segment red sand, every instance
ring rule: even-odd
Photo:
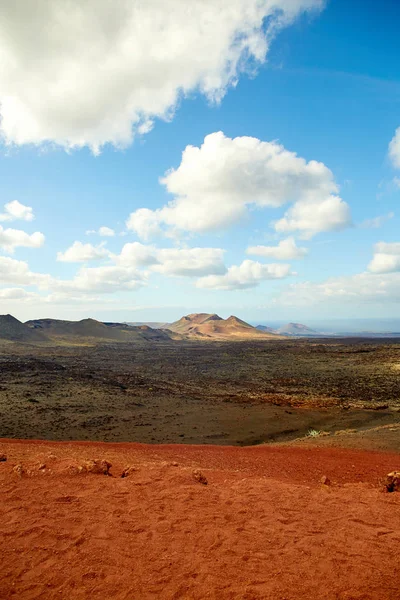
[[[241,448],[206,446],[152,446],[128,444],[63,443],[0,440],[0,453],[8,454],[8,462],[0,462],[0,599],[91,599],[145,600],[149,599],[280,600],[329,599],[342,600],[400,600],[400,493],[382,493],[379,480],[392,470],[400,469],[400,455],[324,448],[266,447]],[[105,459],[112,463],[112,476],[69,473],[69,468],[92,458]],[[193,469],[199,469],[209,480],[204,486],[193,478]],[[125,478],[119,476],[128,465],[138,469]],[[20,477],[12,469],[20,463],[26,472]],[[320,485],[323,474],[331,478],[332,486]]]

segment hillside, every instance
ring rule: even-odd
[[[43,342],[47,340],[47,338],[45,334],[39,331],[33,330],[8,313],[7,315],[0,315],[0,339],[13,341],[30,342]]]
[[[152,329],[148,326],[132,327],[126,324],[120,323],[103,323],[89,318],[78,321],[69,321],[53,319],[39,319],[28,321],[26,324],[31,330],[45,332],[48,337],[53,338],[61,337],[64,338],[95,338],[99,339],[126,342],[138,340],[156,340],[169,339],[167,332]]]
[[[256,328],[261,331],[263,332],[272,333],[276,333],[276,330],[273,328],[268,326],[262,325],[257,325]]]
[[[277,339],[278,335],[263,332],[254,327],[242,320],[232,315],[227,319],[222,319],[218,314],[198,313],[194,313],[185,316],[173,323],[167,326],[170,331],[177,333],[185,337],[194,338],[203,338],[223,340],[236,339],[249,339],[256,338],[258,339],[271,338]]]

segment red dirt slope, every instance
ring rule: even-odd
[[[379,487],[379,478],[400,467],[400,455],[321,448],[271,447],[150,446],[134,444],[63,443],[0,440],[0,453],[7,454],[7,462],[0,462],[0,595],[0,599],[88,599],[145,600],[149,599],[278,600],[332,599],[339,600],[394,600],[400,597],[400,493],[384,494]],[[88,459],[104,459],[112,463],[111,476],[78,473],[78,467]],[[201,484],[192,474],[197,469],[208,479],[208,485]],[[325,474],[332,480],[332,486],[321,485],[320,479]],[[127,466],[135,467],[126,478],[119,477]]]

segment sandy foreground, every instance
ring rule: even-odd
[[[0,464],[0,599],[99,599],[138,600],[155,599],[280,600],[323,599],[358,600],[395,600],[400,598],[400,493],[383,493],[380,479],[392,470],[400,470],[400,454],[395,454],[328,448],[261,446],[248,448],[205,446],[43,442],[0,440],[0,450],[8,459]],[[110,476],[79,473],[79,468],[87,459],[105,459],[112,464]],[[198,470],[207,478],[207,486],[194,478],[193,471]],[[320,483],[322,475],[330,478],[331,486]],[[127,477],[120,478],[125,468],[134,467]]]

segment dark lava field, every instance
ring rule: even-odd
[[[339,340],[289,340],[238,342],[211,342],[181,341],[71,345],[37,345],[6,343],[0,344],[0,437],[61,440],[127,441],[151,443],[172,443],[246,445],[290,440],[305,437],[311,430],[334,434],[337,430],[353,429],[357,430],[400,422],[400,341],[343,339]]]

